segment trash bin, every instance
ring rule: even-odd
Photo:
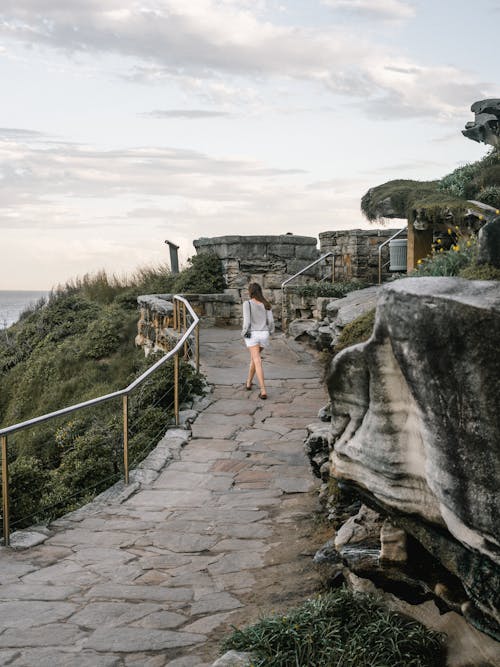
[[[407,239],[394,239],[389,242],[389,250],[390,260],[389,271],[407,271]]]

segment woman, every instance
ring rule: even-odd
[[[253,378],[256,373],[260,389],[259,398],[267,399],[261,355],[262,349],[268,346],[270,334],[274,332],[274,321],[270,303],[263,295],[261,287],[258,283],[251,283],[248,288],[250,300],[243,303],[243,323],[242,334],[250,354],[250,366],[246,386],[246,390],[251,390]]]

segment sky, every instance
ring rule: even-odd
[[[167,239],[179,245],[181,265],[195,252],[191,242],[198,237],[292,233],[311,236],[333,229],[370,228],[360,211],[360,199],[369,188],[394,178],[435,179],[486,154],[487,147],[464,138],[460,130],[474,117],[469,108],[474,101],[500,95],[498,34],[500,0],[295,0],[1,0],[0,11],[0,289],[49,289],[67,280],[103,269],[116,275],[132,274],[137,267],[168,262]]]

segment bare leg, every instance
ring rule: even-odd
[[[259,384],[261,395],[266,395],[266,390],[265,386],[264,375],[260,351],[261,349],[259,345],[249,347],[249,349]]]
[[[255,365],[253,359],[251,358],[248,375],[247,380],[247,384],[246,382],[247,387],[250,387],[252,383],[255,373]]]

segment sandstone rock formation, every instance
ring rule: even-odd
[[[452,278],[418,278],[401,280],[381,290],[374,333],[368,342],[343,350],[333,361],[327,382],[332,404],[329,471],[342,489],[354,490],[386,523],[370,520],[372,535],[377,536],[377,551],[373,552],[373,538],[369,543],[369,559],[359,559],[359,540],[349,546],[349,540],[340,539],[338,546],[344,561],[360,576],[372,578],[389,589],[405,589],[404,598],[410,600],[412,586],[420,601],[431,596],[446,608],[461,612],[475,626],[500,640],[500,550],[499,535],[500,497],[498,491],[500,476],[500,283],[493,281],[468,281]],[[317,474],[325,474],[320,445],[311,446]]]

